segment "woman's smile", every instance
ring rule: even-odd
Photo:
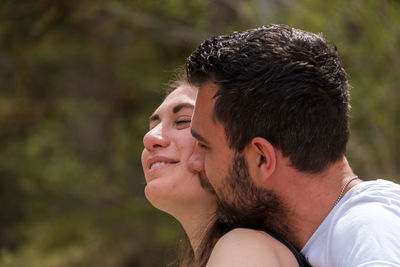
[[[147,172],[149,175],[161,169],[163,169],[179,162],[179,161],[172,159],[168,157],[160,156],[153,156],[147,160]]]

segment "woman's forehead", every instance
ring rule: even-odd
[[[197,89],[194,87],[187,84],[182,84],[173,91],[167,96],[165,100],[166,100],[169,98],[173,98],[181,96],[186,96],[191,98],[195,98],[196,97]]]
[[[194,105],[197,91],[195,88],[188,86],[181,86],[169,94],[163,102],[157,109],[155,113],[164,111],[165,110],[173,109],[174,107],[175,106],[184,103],[186,103]]]

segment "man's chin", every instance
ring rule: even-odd
[[[227,225],[235,227],[255,228],[259,228],[265,226],[265,211],[264,209],[251,206],[251,205],[247,208],[242,205],[238,206],[232,203],[227,203],[221,200],[222,199],[217,199],[218,210],[217,211],[218,217],[220,222]]]
[[[233,228],[246,228],[269,231],[274,233],[285,239],[289,240],[293,237],[288,226],[287,219],[289,214],[284,202],[272,192],[255,192],[258,197],[254,195],[253,199],[247,201],[249,202],[240,201],[233,203],[228,203],[218,198],[217,199],[217,214],[219,222]]]
[[[214,195],[216,195],[215,191],[208,179],[205,173],[206,172],[199,172],[199,178],[201,187],[205,190],[210,192]]]

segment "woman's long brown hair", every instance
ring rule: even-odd
[[[177,260],[173,262],[168,266],[191,267],[205,267],[207,263],[213,249],[216,243],[224,234],[228,232],[231,228],[226,225],[221,223],[217,220],[215,215],[215,217],[211,219],[210,224],[203,235],[200,245],[195,253],[191,246],[188,238],[185,233],[179,244]]]
[[[188,237],[186,233],[184,233],[182,238],[179,243],[178,250],[178,254],[176,260],[169,264],[168,263],[168,267],[176,266],[183,267],[205,267],[216,242],[220,239],[220,237],[231,229],[218,221],[216,216],[212,217],[210,220],[209,225],[206,229],[204,233],[198,233],[203,236],[200,243],[200,245],[195,253],[191,245]],[[175,77],[167,86],[166,92],[166,96],[167,96],[176,89],[180,86],[188,83],[184,69],[178,69],[175,73]]]

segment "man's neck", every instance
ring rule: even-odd
[[[323,172],[316,174],[312,174],[299,172],[291,168],[282,169],[282,173],[278,176],[285,178],[278,182],[275,189],[285,200],[289,208],[288,221],[288,225],[292,228],[288,237],[289,241],[299,250],[301,250],[319,226],[331,211],[343,188],[346,184],[354,175],[345,157],[343,159],[331,165]],[[342,195],[344,195],[351,187],[360,182],[359,180],[353,180],[345,188]]]

